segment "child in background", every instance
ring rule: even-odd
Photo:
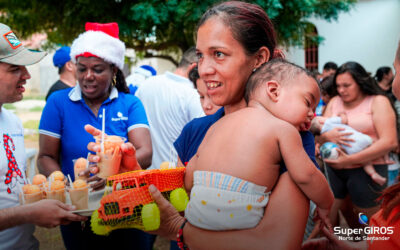
[[[317,115],[315,116],[322,116],[324,112],[326,105],[329,103],[330,99],[337,95],[337,93],[333,83],[333,78],[335,78],[331,75],[323,79],[320,84],[321,90],[321,97],[320,101],[317,106],[315,114]]]
[[[292,178],[306,195],[317,204],[318,214],[324,224],[331,226],[328,217],[329,211],[333,201],[333,195],[324,176],[314,165],[303,149],[299,131],[309,128],[314,115],[314,111],[320,96],[318,83],[307,71],[300,67],[285,61],[275,59],[263,65],[254,72],[248,81],[245,98],[249,106],[223,117],[209,129],[195,156],[190,160],[186,170],[185,185],[191,196],[185,214],[189,222],[198,227],[211,230],[222,230],[251,228],[256,226],[264,214],[264,209],[268,202],[269,194],[275,185],[280,173],[280,165],[283,160]],[[256,138],[251,140],[247,138]]]
[[[345,150],[347,154],[353,154],[358,152],[362,150],[371,145],[373,141],[371,137],[358,131],[347,125],[348,123],[347,115],[344,113],[340,113],[339,116],[329,117],[331,118],[321,117],[319,119],[319,128],[322,134],[331,130],[337,127],[344,128],[344,132],[351,132],[352,134],[347,136],[355,141],[349,142],[351,146],[342,145],[343,149]],[[383,177],[376,172],[372,164],[366,164],[363,168],[366,173],[370,176],[373,181],[383,186],[386,182],[387,178]]]
[[[189,79],[193,82],[194,86],[197,90],[200,96],[200,100],[203,110],[206,115],[210,115],[214,114],[217,110],[221,108],[221,106],[215,105],[207,93],[207,87],[204,81],[200,79],[200,77],[198,72],[198,68],[196,65],[189,73]]]

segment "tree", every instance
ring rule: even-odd
[[[84,25],[86,21],[99,22],[118,22],[120,29],[120,38],[125,42],[127,47],[132,48],[146,57],[157,56],[170,60],[176,64],[176,60],[168,54],[172,51],[183,51],[194,45],[194,35],[197,22],[206,9],[220,1],[210,0],[150,0],[146,1],[118,0],[37,0],[0,0],[0,22],[6,23],[14,29],[19,36],[26,37],[38,32],[44,32],[48,33],[48,39],[51,44],[70,44],[78,35],[84,31]],[[304,41],[304,36],[308,34],[310,25],[306,20],[313,15],[329,21],[337,19],[339,12],[348,11],[356,0],[256,0],[248,2],[256,3],[263,7],[276,26],[279,43],[284,46],[301,45]],[[321,38],[315,37],[317,43]]]

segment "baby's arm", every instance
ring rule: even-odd
[[[329,211],[333,203],[334,198],[330,188],[324,176],[315,166],[304,151],[299,133],[294,127],[288,125],[287,129],[280,129],[279,140],[279,147],[284,161],[287,167],[289,174],[295,182],[306,195],[310,199],[316,203],[319,208],[319,214],[324,224],[330,225],[328,218]]]

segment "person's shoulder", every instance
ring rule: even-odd
[[[189,129],[196,131],[199,131],[208,130],[208,128],[222,117],[224,116],[224,108],[220,108],[217,112],[211,115],[201,117],[193,119],[193,120],[186,124],[184,128]]]
[[[373,95],[372,98],[373,106],[376,103],[389,103],[390,105],[390,101],[388,97],[384,95]]]
[[[15,121],[19,123],[21,123],[21,122],[20,118],[11,111],[3,107],[0,107],[0,113],[1,111],[0,115],[4,118],[3,119],[10,121]]]
[[[73,89],[71,88],[67,88],[63,89],[55,91],[48,97],[47,102],[63,102],[66,100],[64,99],[69,99],[69,92]]]
[[[131,93],[118,92],[118,98],[117,98],[119,103],[121,103],[125,106],[135,105],[136,104],[141,103],[141,100],[135,95],[129,94]]]
[[[335,95],[337,96],[332,97],[329,102],[329,103],[333,103],[338,101],[342,99],[341,98],[339,95]]]

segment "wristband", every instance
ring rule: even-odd
[[[189,249],[184,243],[183,233],[183,229],[187,222],[187,221],[186,217],[180,228],[177,235],[177,243],[178,247],[182,250],[189,250]]]

